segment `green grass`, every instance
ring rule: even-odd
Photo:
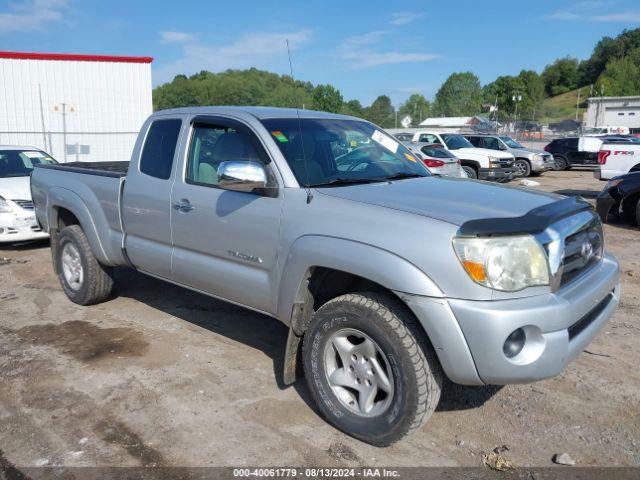
[[[547,98],[542,101],[540,116],[537,118],[541,123],[556,122],[567,119],[575,119],[576,113],[576,104],[578,97],[578,89],[555,96]],[[578,121],[582,121],[583,114],[586,110],[586,100],[589,95],[589,91],[588,87],[583,87],[580,96],[580,104]]]

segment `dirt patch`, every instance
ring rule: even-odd
[[[336,442],[331,444],[327,451],[329,456],[338,460],[345,460],[355,462],[361,462],[360,457],[348,446],[340,442]]]
[[[141,437],[130,429],[125,425],[116,421],[104,421],[97,424],[95,428],[105,442],[118,446],[124,449],[133,457],[139,460],[143,467],[156,467],[165,465],[165,460],[160,452],[145,444]]]
[[[133,329],[124,327],[112,328],[101,328],[85,321],[68,321],[61,324],[47,324],[27,326],[15,331],[18,336],[27,341],[35,344],[52,346],[80,361],[90,363],[110,358],[143,356],[150,345],[143,338],[141,333]]]

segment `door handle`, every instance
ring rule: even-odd
[[[190,204],[189,200],[187,199],[181,199],[181,201],[175,203],[171,206],[176,210],[185,213],[192,211],[194,208],[194,206]]]

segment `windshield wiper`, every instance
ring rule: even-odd
[[[368,183],[381,182],[386,181],[387,178],[381,177],[379,178],[338,178],[332,179],[326,182],[315,184],[309,185],[309,187],[321,187],[334,186],[354,184],[363,184]]]
[[[412,178],[418,178],[425,177],[428,175],[417,174],[419,173],[402,172],[398,172],[398,173],[388,176],[382,178],[385,180],[396,180]]]

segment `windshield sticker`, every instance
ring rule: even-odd
[[[407,153],[404,153],[404,155],[407,159],[408,160],[412,162],[416,163],[417,161],[415,157]]]
[[[30,158],[44,158],[45,156],[42,152],[32,151],[25,151],[22,153],[26,156]]]
[[[287,137],[280,131],[278,130],[274,131],[271,132],[271,133],[279,142],[283,143],[287,143],[288,141]]]
[[[373,140],[394,154],[397,152],[399,146],[398,142],[397,142],[380,131],[376,129],[371,136],[372,141]]]

